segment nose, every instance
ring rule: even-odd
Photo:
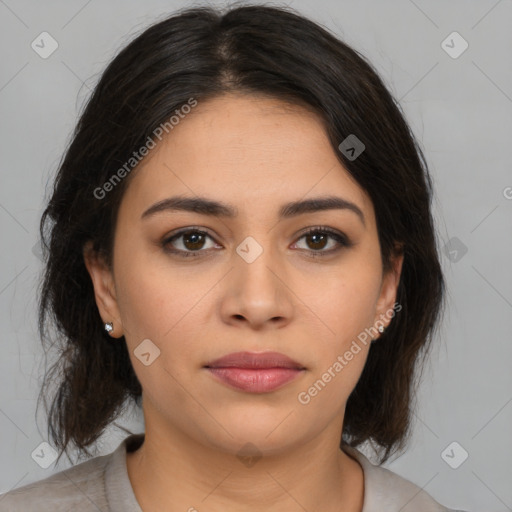
[[[293,295],[284,265],[279,262],[277,257],[271,249],[263,248],[263,244],[259,244],[262,250],[258,250],[254,239],[238,245],[237,252],[233,259],[234,266],[227,278],[222,297],[221,312],[224,322],[238,325],[246,323],[253,329],[261,330],[268,326],[272,328],[282,327],[291,321],[293,314]]]

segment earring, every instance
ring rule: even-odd
[[[109,323],[105,323],[104,328],[109,334],[113,331],[113,323],[111,322]]]
[[[378,330],[381,334],[383,333],[385,329],[384,326],[380,325],[378,328]],[[379,337],[375,338],[372,338],[371,343],[375,343],[379,338]]]

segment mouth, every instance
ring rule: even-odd
[[[277,352],[265,352],[261,353],[249,352],[239,352],[229,354],[208,363],[205,368],[234,368],[257,369],[285,368],[290,369],[306,369],[302,365],[285,355]]]
[[[226,355],[213,361],[204,366],[216,380],[232,388],[253,393],[264,393],[276,390],[305,373],[306,369],[303,365],[282,354],[275,352],[258,353],[244,352],[239,352]]]

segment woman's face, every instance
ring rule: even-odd
[[[142,386],[146,432],[179,433],[199,443],[235,454],[248,441],[267,454],[302,444],[329,431],[339,443],[346,401],[361,375],[372,339],[361,334],[381,320],[386,326],[391,319],[402,260],[396,259],[395,272],[383,276],[374,210],[371,201],[338,161],[318,118],[304,110],[262,97],[228,95],[200,103],[184,117],[138,167],[120,205],[114,245],[113,275],[99,261],[87,260],[102,320],[114,323],[113,337],[125,336],[134,369]],[[259,353],[271,351],[287,355],[305,369],[293,373],[293,379],[275,389],[240,389],[220,379],[205,365],[227,354],[244,351]],[[175,209],[163,209],[144,215],[157,202],[178,196],[221,203],[234,211],[233,216]],[[303,209],[286,205],[330,196],[354,204],[354,208]],[[325,228],[339,234],[350,245],[346,246],[325,232]],[[308,228],[319,228],[317,233],[305,234]],[[168,241],[181,230],[190,231]],[[308,392],[317,381],[316,391]]]

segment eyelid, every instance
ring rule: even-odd
[[[337,245],[334,249],[323,251],[305,250],[310,256],[315,257],[329,256],[339,252],[343,249],[347,249],[354,246],[355,244],[345,233],[337,229],[323,225],[319,225],[308,228],[299,235],[295,244],[305,236],[314,233],[322,233],[327,235],[327,237],[336,241]]]
[[[207,228],[196,226],[187,226],[189,227],[182,228],[172,232],[164,237],[160,244],[167,252],[176,254],[177,253],[186,253],[190,254],[197,253],[204,253],[208,251],[203,249],[196,251],[185,251],[177,249],[166,249],[170,242],[188,233],[197,233],[205,235],[218,244],[215,237],[207,230]]]

